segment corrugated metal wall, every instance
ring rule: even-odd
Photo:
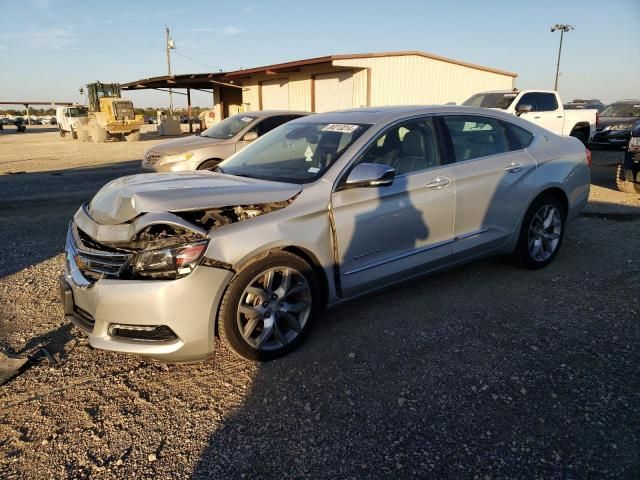
[[[353,69],[353,108],[372,106],[395,105],[461,103],[472,95],[480,91],[510,89],[514,86],[514,77],[435,59],[412,55],[377,57],[337,60],[331,65],[320,65],[305,67],[299,72],[289,73],[289,109],[310,111],[312,107],[312,76],[343,70],[347,68]],[[256,110],[260,109],[259,82],[273,79],[273,75],[259,74],[243,81],[243,101],[245,110]]]
[[[370,96],[372,106],[383,105],[440,104],[451,102],[461,103],[473,94],[485,90],[509,89],[513,88],[513,77],[460,65],[414,55],[401,56],[334,60],[334,66],[356,67],[371,69],[371,89]]]

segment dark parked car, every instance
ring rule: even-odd
[[[598,113],[602,112],[606,107],[604,104],[599,101],[590,101],[588,102],[574,102],[568,103],[563,106],[565,110],[589,109],[594,109],[598,111]]]
[[[616,146],[626,148],[629,142],[631,135],[631,131],[637,121],[640,120],[640,100],[634,99],[629,100],[621,100],[613,103],[606,107],[599,116],[596,127],[596,131],[591,140],[591,145]]]
[[[640,120],[638,120],[631,131],[631,137],[622,163],[618,166],[616,180],[617,187],[621,191],[629,193],[636,193],[640,194]]]

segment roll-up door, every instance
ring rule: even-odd
[[[261,93],[262,91],[262,110],[287,110],[289,107],[289,98],[288,79],[284,78],[271,80],[262,82]]]
[[[345,71],[328,74],[317,75],[315,78],[315,112],[323,112],[353,108],[353,75],[351,71]]]

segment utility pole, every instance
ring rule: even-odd
[[[171,70],[171,66],[170,53],[171,49],[175,49],[175,44],[173,40],[170,36],[169,28],[165,24],[166,34],[166,51],[168,72],[168,76],[172,76]],[[173,103],[172,90],[173,89],[169,88],[169,98],[170,108],[169,106],[170,113],[173,113]]]
[[[571,31],[569,30],[574,30],[574,26],[566,24],[556,24],[551,28],[551,32],[555,32],[557,30],[561,31],[561,35],[557,60],[557,65],[555,78],[554,89],[556,92],[558,89],[559,70],[561,55],[563,39],[563,33]]]

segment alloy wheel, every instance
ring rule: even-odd
[[[528,235],[528,242],[529,252],[532,258],[539,262],[543,262],[553,255],[559,244],[562,231],[562,221],[560,212],[555,206],[547,204],[541,207],[532,218]]]
[[[277,350],[287,345],[300,335],[310,315],[312,306],[312,299],[311,290],[305,277],[295,269],[288,267],[275,267],[267,270],[254,277],[242,293],[237,310],[237,325],[244,341],[253,348],[259,350]]]

